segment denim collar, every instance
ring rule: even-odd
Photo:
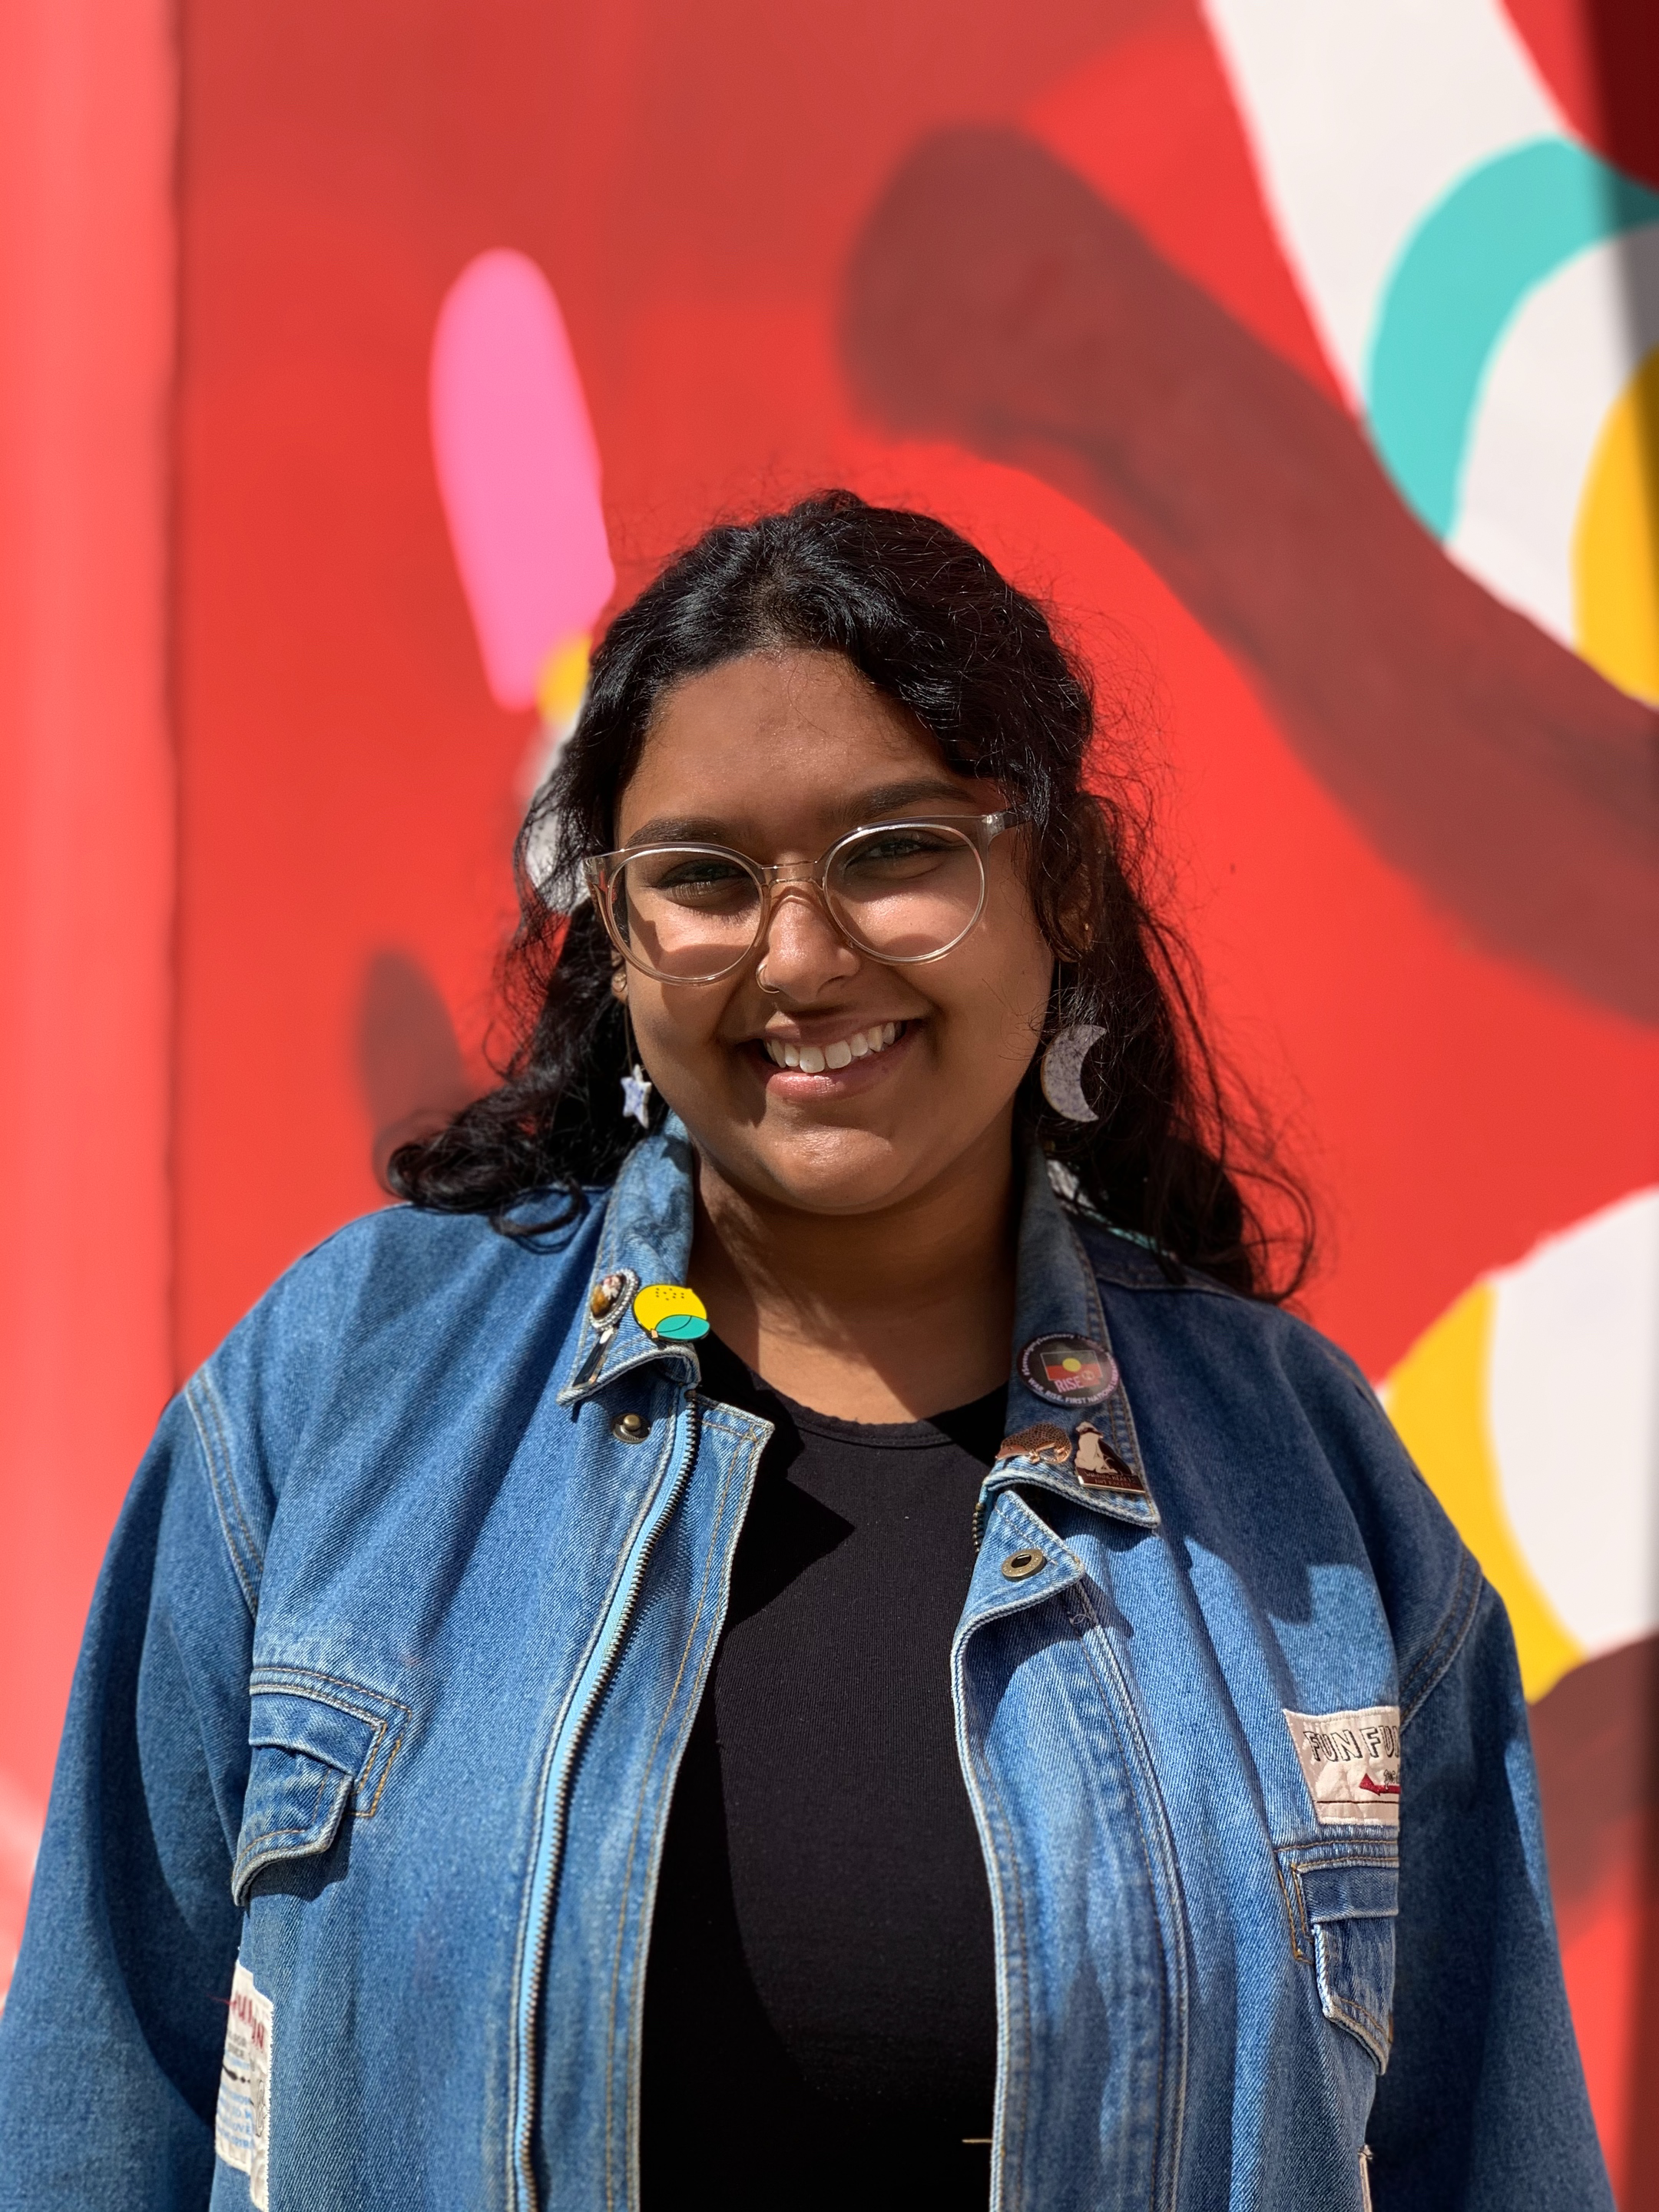
[[[1001,1453],[987,1479],[981,1510],[999,1491],[1014,1485],[1051,1492],[1100,1514],[1146,1528],[1158,1524],[1123,1381],[1101,1406],[1077,1413],[1039,1400],[1021,1373],[1020,1352],[1034,1341],[1050,1335],[1083,1336],[1112,1351],[1096,1276],[1071,1219],[1054,1189],[1042,1154],[1033,1146],[1027,1163],[1017,1260],[1016,1318],[1008,1389],[1006,1432],[1011,1440],[1040,1425],[1073,1433],[1080,1417],[1091,1419],[1142,1486],[1138,1491],[1102,1491],[1086,1486],[1070,1463],[1061,1468],[1019,1451]],[[693,1346],[659,1342],[635,1320],[631,1308],[634,1288],[653,1283],[684,1284],[689,1266],[693,1226],[692,1147],[684,1124],[671,1112],[660,1129],[643,1139],[627,1158],[610,1196],[569,1376],[558,1396],[562,1404],[575,1403],[649,1362],[663,1363],[694,1386],[701,1378]],[[607,1276],[623,1276],[627,1292],[610,1311],[595,1317],[590,1299]]]

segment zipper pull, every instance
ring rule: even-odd
[[[1374,2212],[1370,2185],[1370,2174],[1373,2154],[1369,2143],[1363,2143],[1359,2154],[1362,2212]]]

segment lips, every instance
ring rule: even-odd
[[[908,1025],[902,1021],[875,1024],[847,1037],[823,1045],[766,1037],[760,1040],[769,1058],[777,1066],[813,1074],[840,1071],[862,1059],[879,1054],[897,1041]]]

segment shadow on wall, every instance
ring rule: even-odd
[[[366,973],[356,1032],[359,1072],[373,1136],[371,1159],[375,1179],[385,1188],[386,1164],[398,1146],[437,1128],[477,1093],[477,1086],[470,1080],[448,1009],[437,987],[419,961],[406,951],[384,951],[373,957]]]

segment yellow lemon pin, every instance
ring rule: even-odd
[[[692,1341],[708,1334],[710,1327],[704,1304],[693,1291],[683,1286],[653,1283],[641,1289],[633,1300],[632,1312],[639,1325],[660,1341]]]

